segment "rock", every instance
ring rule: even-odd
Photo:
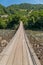
[[[42,48],[40,48],[40,51],[42,51]]]
[[[40,60],[40,57],[37,58]]]
[[[39,44],[43,46],[43,43],[41,43]]]
[[[37,48],[39,48],[39,44],[38,43]]]
[[[34,44],[35,48],[37,45],[38,44]]]
[[[5,47],[8,43],[6,40],[2,40],[1,43],[1,47]]]
[[[41,53],[41,51],[37,51],[40,53]]]

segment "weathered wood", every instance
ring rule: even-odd
[[[41,65],[35,53],[34,52],[32,47],[31,46],[29,41],[28,40],[24,30],[22,22],[21,21],[20,26],[18,30],[15,35],[9,43],[9,44],[3,51],[0,55],[0,65]],[[37,60],[37,61],[36,62],[36,60]]]

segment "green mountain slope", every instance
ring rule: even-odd
[[[21,4],[17,4],[9,6],[7,8],[10,13],[13,14],[17,11],[17,12],[21,11],[20,12],[24,10],[24,13],[26,11],[30,12],[29,11],[33,9],[34,10],[39,10],[43,9],[43,4],[35,4],[37,5],[33,4],[23,3]]]
[[[3,14],[14,14],[16,12],[14,11],[19,11],[20,10],[21,12],[21,9],[28,10],[32,10],[30,9],[37,10],[43,9],[43,4],[33,4],[23,3],[21,4],[16,4],[6,7],[0,4],[0,15]]]

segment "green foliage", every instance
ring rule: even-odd
[[[13,16],[11,21],[9,18],[9,22],[7,24],[7,29],[16,29],[16,25],[19,24],[19,17],[17,16]]]
[[[33,9],[34,10],[39,10],[43,9],[43,4],[35,4],[37,5],[33,4],[24,3],[20,4],[16,4],[6,7],[0,4],[0,15],[5,14],[16,14],[14,13],[21,10],[22,11],[24,10],[25,11],[29,11]],[[22,13],[22,12],[21,12],[21,13]]]
[[[6,17],[0,17],[0,29],[17,29],[17,27],[18,27],[20,22],[18,21],[22,20],[25,28],[26,29],[39,30],[43,30],[43,5],[39,4],[36,4],[38,5],[24,3],[24,4],[13,5],[6,7],[5,7],[1,5],[0,6],[0,15],[3,15],[8,14],[8,15],[7,19]],[[30,13],[29,13],[32,9],[33,11]]]

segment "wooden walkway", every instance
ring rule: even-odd
[[[7,46],[0,55],[0,65],[41,65],[35,53],[34,52],[34,51],[26,35],[23,27],[23,23],[21,21],[19,28],[16,33]]]

